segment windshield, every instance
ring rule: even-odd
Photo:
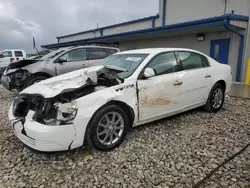
[[[2,51],[4,52],[0,53],[0,58],[11,57],[12,57],[12,52],[10,51]]]
[[[67,49],[57,49],[59,50],[53,51],[51,52],[41,58],[43,60],[48,58],[52,58],[65,51]]]
[[[95,64],[96,65],[102,65],[107,66],[105,65],[115,66],[128,70],[125,72],[118,73],[118,76],[123,79],[128,77],[131,76],[136,69],[149,54],[116,54],[118,55],[113,55],[106,58],[102,60]]]

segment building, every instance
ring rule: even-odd
[[[250,28],[249,24],[250,8],[250,0],[159,0],[159,14],[152,16],[140,19],[81,32],[58,37],[58,43],[45,45],[41,47],[50,49],[74,45],[97,44],[117,46],[122,50],[125,50],[152,47],[181,47],[195,49],[203,52],[218,60],[220,63],[228,64],[232,67],[233,79],[236,81],[244,81],[246,72],[247,60],[250,56]]]

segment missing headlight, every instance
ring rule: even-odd
[[[29,96],[25,95],[21,95],[19,96],[14,99],[13,106],[13,115],[16,117],[21,118],[25,117],[28,113],[30,106],[30,100]]]

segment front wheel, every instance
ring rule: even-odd
[[[211,90],[210,94],[209,95],[208,99],[204,107],[207,111],[215,113],[219,111],[222,107],[224,102],[225,94],[225,89],[221,84],[217,83],[216,83]]]
[[[49,78],[47,76],[39,75],[37,76],[33,76],[29,79],[27,80],[26,84],[25,84],[23,89],[24,89],[36,83],[43,81],[44,80]]]
[[[90,125],[91,140],[94,147],[95,147],[100,150],[107,151],[111,150],[120,145],[124,139],[127,133],[129,125],[129,121],[127,116],[123,109],[119,106],[115,105],[108,105],[103,108],[97,112],[93,118],[93,120]]]

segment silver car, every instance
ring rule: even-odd
[[[103,59],[110,55],[111,55],[120,51],[119,49],[115,48],[99,46],[79,46],[77,47],[70,47],[56,50],[46,55],[40,59],[28,59],[13,63],[9,65],[1,77],[1,81],[3,85],[6,89],[11,90],[15,89],[19,91],[23,90],[23,89],[43,80],[59,75],[76,70],[84,68],[89,67],[96,63],[98,60]]]

